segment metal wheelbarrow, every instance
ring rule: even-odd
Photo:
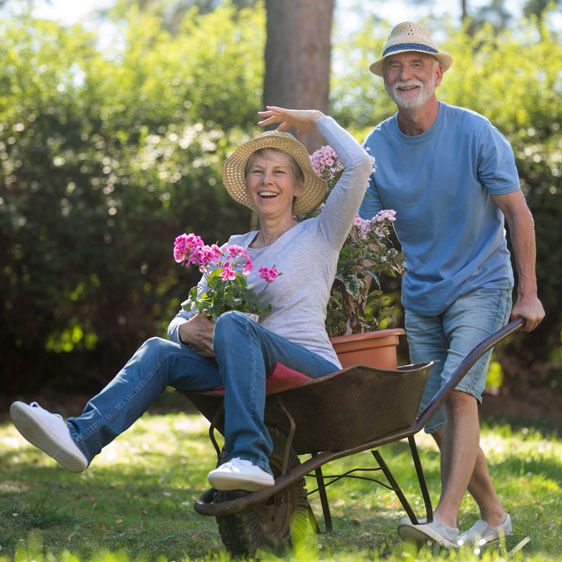
[[[316,491],[320,497],[326,533],[333,529],[326,487],[345,477],[369,480],[393,490],[412,523],[418,523],[418,518],[377,448],[407,438],[425,509],[424,516],[432,522],[433,510],[414,436],[422,429],[474,363],[487,351],[524,325],[523,319],[516,319],[483,341],[470,352],[425,409],[416,417],[419,404],[434,362],[402,366],[393,371],[358,365],[352,366],[318,379],[313,379],[283,368],[273,373],[266,400],[265,421],[274,444],[274,450],[269,459],[275,478],[274,486],[254,492],[206,490],[194,503],[195,510],[200,514],[216,517],[221,538],[227,549],[234,556],[254,554],[261,550],[280,551],[305,531],[310,522],[317,532],[321,532],[307,498]],[[210,422],[209,435],[217,453],[219,465],[226,460],[215,437],[215,429],[222,433],[224,417],[222,390],[200,392],[182,392]],[[343,474],[324,476],[322,468],[326,463],[370,449],[376,463],[375,468],[355,468]],[[386,484],[374,478],[355,474],[380,470],[387,480]],[[315,489],[307,492],[304,476],[315,480]],[[299,455],[311,455],[308,460],[300,461]]]

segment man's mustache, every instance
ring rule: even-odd
[[[424,86],[422,82],[416,79],[412,79],[414,80],[404,81],[399,81],[395,82],[392,86],[392,90],[395,91],[401,88],[415,86],[417,86],[423,89]]]

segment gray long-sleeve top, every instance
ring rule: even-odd
[[[258,231],[231,236],[227,244],[235,244],[245,248],[253,262],[254,267],[248,278],[248,284],[253,285],[262,302],[272,304],[272,310],[260,317],[260,324],[271,331],[314,352],[341,367],[325,328],[326,309],[336,272],[338,257],[364,196],[372,169],[372,161],[355,139],[329,116],[323,116],[318,122],[318,129],[338,155],[344,167],[344,172],[328,198],[324,209],[318,216],[302,221],[284,233],[269,246],[262,248],[252,248],[248,245],[256,238]],[[194,312],[181,310],[169,324],[168,337],[179,344],[179,326],[193,316]],[[258,268],[274,266],[283,274],[265,288],[266,282],[258,276]]]

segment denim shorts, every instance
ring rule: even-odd
[[[423,316],[409,310],[405,310],[405,324],[411,362],[415,363],[435,360],[439,361],[433,367],[420,406],[419,413],[423,410],[467,355],[476,345],[508,323],[512,305],[511,289],[500,289],[480,288],[460,297],[439,316]],[[471,394],[481,403],[491,354],[491,349],[477,361],[454,389]],[[442,405],[425,427],[425,433],[434,433],[443,428],[447,420],[445,405]]]

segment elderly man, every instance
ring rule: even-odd
[[[370,68],[373,73],[384,78],[385,88],[398,107],[398,112],[374,128],[364,144],[376,157],[379,165],[371,180],[361,211],[363,217],[370,217],[383,207],[397,210],[396,230],[406,256],[408,273],[403,281],[402,292],[406,329],[412,362],[439,360],[432,372],[421,406],[425,407],[460,362],[477,343],[503,326],[511,318],[523,317],[526,331],[532,331],[544,317],[544,310],[538,298],[535,271],[535,242],[533,220],[522,193],[511,147],[502,134],[485,118],[475,112],[438,101],[435,92],[453,61],[450,54],[439,52],[426,28],[411,22],[403,22],[392,29],[382,55]],[[415,525],[406,517],[399,522],[398,530],[403,539],[421,542],[431,540],[451,549],[461,543],[490,543],[512,533],[510,516],[505,511],[494,489],[479,442],[478,406],[484,388],[490,354],[486,355],[469,371],[425,429],[433,435],[441,450],[441,496],[432,522]],[[481,519],[459,536],[457,518],[462,499],[467,488],[479,506]],[[504,218],[509,230],[517,272],[517,297],[512,309],[513,274],[504,231]]]

